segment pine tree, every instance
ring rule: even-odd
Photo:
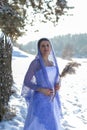
[[[12,73],[11,65],[12,51],[11,40],[2,33],[0,39],[0,120],[2,120],[3,116],[5,113],[5,108],[8,104],[9,98],[11,94],[11,87],[13,82]]]

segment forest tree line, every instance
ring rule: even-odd
[[[78,58],[87,58],[87,34],[85,33],[83,34],[70,34],[58,36],[56,36],[51,39],[54,50],[57,57],[68,58],[68,59],[71,58],[75,57]],[[36,54],[37,52],[37,41],[32,41],[26,44],[25,45],[21,43],[22,44],[16,44],[16,46],[20,48],[22,50],[28,53],[32,54]]]

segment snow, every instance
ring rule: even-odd
[[[60,93],[62,105],[63,118],[61,124],[62,122],[62,128],[63,126],[64,130],[87,130],[87,105],[86,101],[87,89],[87,59],[72,59],[82,65],[77,68],[76,69],[76,73],[71,75],[66,75],[63,79],[62,77]],[[24,77],[25,74],[28,68],[31,61],[33,60],[34,56],[31,55],[19,50],[19,49],[15,47],[13,48],[12,65],[13,78],[14,80],[13,89],[16,90],[16,94],[15,92],[10,98],[9,104],[11,105],[14,112],[15,110],[16,115],[11,120],[5,121],[0,122],[0,130],[23,130],[24,122],[26,117],[27,111],[27,107],[25,101],[21,95],[21,90]],[[64,67],[69,61],[61,59],[62,58],[58,58],[57,57],[60,70],[61,72]]]

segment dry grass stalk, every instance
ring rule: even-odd
[[[74,62],[69,62],[65,67],[60,75],[60,77],[64,77],[68,74],[75,74],[76,70],[75,72],[75,67],[77,67],[81,65],[80,63]]]

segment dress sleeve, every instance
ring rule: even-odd
[[[35,76],[36,68],[37,68],[37,64],[34,60],[30,65],[27,71],[25,76],[23,85],[30,88],[31,89],[36,90],[37,88],[37,84]]]
[[[37,63],[34,59],[34,61],[32,61],[25,75],[22,87],[21,96],[23,96],[26,100],[30,100],[30,98],[31,98],[34,91],[36,91],[37,87],[38,87],[35,76],[35,73],[37,69]]]

